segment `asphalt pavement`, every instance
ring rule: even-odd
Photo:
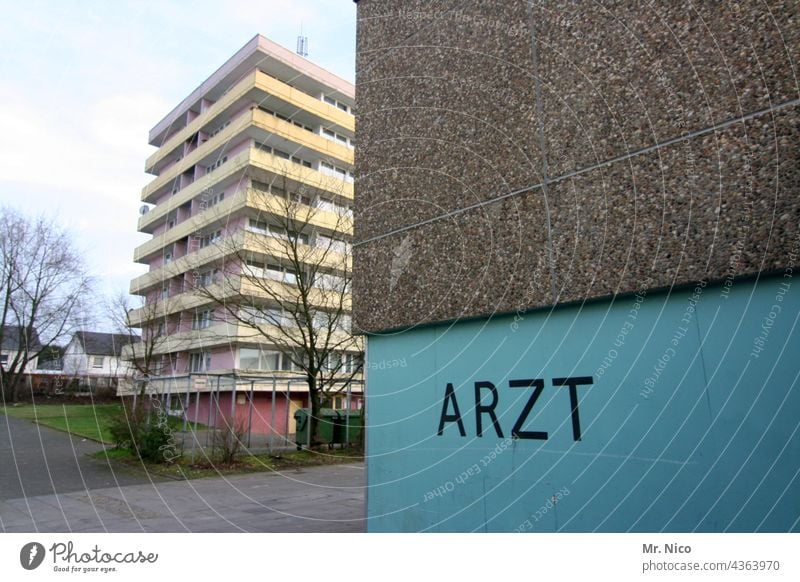
[[[0,531],[9,532],[364,532],[364,464],[329,465],[284,471],[178,481],[124,469],[103,460],[90,458],[87,454],[103,450],[103,445],[22,420],[0,415]]]

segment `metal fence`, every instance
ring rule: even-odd
[[[180,444],[184,453],[190,455],[193,463],[198,455],[209,455],[215,444],[215,436],[223,431],[240,436],[240,446],[248,451],[272,453],[294,449],[297,445],[290,416],[291,406],[298,398],[305,400],[309,397],[306,377],[286,375],[266,376],[246,376],[229,374],[192,374],[131,380],[120,383],[119,396],[132,399],[134,406],[140,396],[159,401],[157,406],[167,414],[182,419],[181,435],[172,435]],[[352,380],[341,385],[334,395],[343,398],[344,409],[352,409],[356,403],[363,405],[363,380]],[[268,404],[266,418],[256,404],[256,400]],[[258,425],[266,430],[254,431],[254,415],[258,415]],[[240,407],[244,404],[247,408],[243,415]],[[222,402],[221,394],[227,402]]]

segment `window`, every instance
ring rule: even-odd
[[[4,368],[7,365],[8,361],[8,354],[4,354],[0,355],[0,366],[1,364]]]
[[[301,244],[309,244],[308,234],[292,232],[287,232],[284,228],[279,226],[269,225],[268,230],[269,234],[276,238],[288,241],[289,240],[297,240]]]
[[[266,277],[273,280],[282,281],[283,279],[283,270],[280,266],[274,265],[268,265],[265,273]]]
[[[202,273],[198,276],[196,284],[201,287],[205,287],[210,285],[216,282],[219,273],[219,269],[212,269],[214,270],[209,270]]]
[[[316,246],[319,248],[332,250],[336,252],[344,253],[349,250],[349,245],[345,241],[318,234],[315,240]]]
[[[248,229],[252,232],[263,234],[267,234],[269,231],[269,224],[265,221],[260,221],[250,218],[249,223]]]
[[[313,129],[312,128],[301,123],[297,121],[293,120],[293,124],[301,128],[313,133]]]
[[[322,135],[328,139],[334,141],[336,141],[344,145],[352,147],[347,137],[332,130],[323,127],[322,131]]]
[[[318,197],[317,207],[321,210],[331,212],[335,212],[337,208],[332,199],[324,197]]]
[[[168,298],[169,294],[169,284],[167,283],[163,283],[162,286],[161,295],[161,299],[164,300]]]
[[[309,196],[301,194],[300,192],[289,192],[289,199],[291,203],[298,204],[307,206],[311,206],[311,200]]]
[[[206,196],[201,202],[201,209],[204,210],[208,208],[212,207],[219,203],[223,201],[225,196],[225,192],[224,191],[212,196],[209,191]]]
[[[353,373],[357,370],[363,365],[363,356],[360,354],[343,354],[343,360],[342,371],[346,373]]]
[[[323,101],[328,104],[336,107],[345,112],[349,112],[349,108],[347,104],[336,100],[326,95],[323,96]]]
[[[282,325],[287,323],[287,318],[284,317],[281,309],[275,308],[268,309],[263,309],[260,315],[262,320],[266,323],[274,325]]]
[[[293,269],[281,267],[281,266],[268,263],[265,274],[267,278],[289,284],[297,284],[297,277],[296,273]]]
[[[346,290],[348,283],[343,277],[331,274],[319,273],[315,277],[313,285],[318,288],[326,290],[341,292]]]
[[[205,311],[196,312],[194,313],[192,323],[192,329],[196,330],[201,329],[205,329],[209,327],[213,318],[213,310],[203,310]]]
[[[280,309],[276,308],[270,308],[250,306],[241,309],[238,316],[243,320],[252,325],[267,324],[277,325],[289,323],[289,318],[285,317]]]
[[[302,367],[295,363],[292,359],[292,355],[285,353],[281,353],[280,369],[284,371],[302,371]]]
[[[349,315],[343,315],[345,314],[339,316],[337,323],[338,328],[347,332],[352,332],[352,317]]]
[[[324,368],[330,371],[338,370],[341,364],[341,355],[333,352],[328,354],[325,360],[324,364]]]
[[[196,352],[190,354],[189,367],[189,372],[201,372],[208,371],[211,367],[211,354],[207,352]]]
[[[280,353],[271,351],[264,351],[258,348],[240,348],[240,368],[251,370],[265,370],[270,371],[279,369],[279,363]]]
[[[200,241],[199,246],[201,249],[211,245],[221,239],[222,235],[222,231],[219,229],[200,237]]]
[[[172,262],[173,258],[172,252],[166,252],[164,255],[164,263],[166,264]]]
[[[313,327],[316,329],[326,329],[329,325],[332,314],[322,311],[316,311],[313,316]]]
[[[254,180],[252,183],[252,188],[262,192],[270,193],[278,197],[282,198],[286,196],[286,191],[278,186]],[[290,194],[292,201],[303,203],[310,205],[310,201],[307,196],[302,196],[298,193],[292,192]]]
[[[257,107],[265,113],[266,113],[284,121],[291,122],[296,126],[308,130],[306,131],[314,132],[311,128],[298,121],[289,118],[279,113],[262,106]]]
[[[102,368],[104,364],[104,357],[102,356],[93,356],[92,360],[92,364],[93,368]]]
[[[328,197],[320,196],[317,200],[317,208],[323,211],[335,213],[338,216],[351,216],[351,210],[348,204],[339,203]]]
[[[227,162],[228,159],[227,156],[222,156],[212,163],[206,168],[206,175],[212,172],[223,164]]]
[[[230,119],[223,124],[218,127],[213,131],[209,131],[209,138],[213,137],[219,133],[230,124]]]
[[[273,148],[270,146],[266,144],[259,142],[254,142],[254,147],[260,151],[264,153],[271,154],[273,153]]]
[[[283,240],[287,240],[288,238],[286,235],[285,230],[281,227],[273,225],[268,225],[267,231],[272,237],[279,238]]]
[[[322,161],[320,163],[320,172],[324,174],[342,179],[348,182],[353,182],[354,180],[352,173],[340,167],[334,165],[328,162]]]
[[[264,268],[265,270],[265,263],[255,260],[248,259],[245,261],[245,265],[243,269],[243,273],[247,276],[258,278],[265,278]]]
[[[256,180],[252,180],[252,188],[264,192],[270,192],[275,193],[276,187],[268,183]]]
[[[294,156],[284,151],[259,142],[255,142],[254,146],[261,151],[265,153],[269,153],[279,158],[291,161],[305,167],[312,168],[311,162],[296,156]]]

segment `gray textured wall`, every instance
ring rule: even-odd
[[[354,312],[356,326],[372,332],[432,322],[516,311],[710,279],[733,284],[733,277],[783,268],[796,259],[789,254],[800,232],[798,92],[799,2],[586,2],[444,0],[422,1],[360,0],[358,7],[356,205]]]

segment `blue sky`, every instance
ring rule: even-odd
[[[310,40],[309,59],[352,82],[354,78],[356,9],[350,0],[234,0],[223,3],[206,1],[130,1],[85,0],[40,2],[0,0],[0,51],[0,202],[32,214],[51,213],[74,233],[93,273],[101,278],[100,292],[127,290],[129,280],[147,269],[132,262],[133,249],[149,237],[136,232],[141,188],[153,177],[143,172],[144,159],[155,149],[147,144],[147,131],[257,32],[293,50],[301,27]]]

